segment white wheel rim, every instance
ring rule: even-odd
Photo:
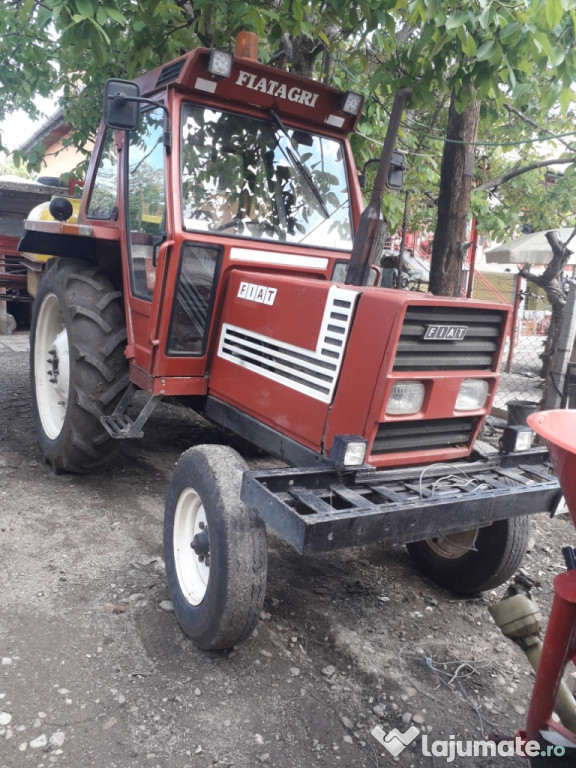
[[[58,298],[53,294],[47,294],[41,305],[36,326],[34,361],[34,372],[36,399],[42,428],[49,439],[55,440],[61,433],[65,419],[69,397],[70,375],[69,347],[68,336]]]
[[[454,560],[465,556],[471,551],[475,551],[475,544],[478,532],[478,528],[467,531],[427,540],[427,544],[434,553],[446,559]]]
[[[209,559],[198,554],[190,547],[195,536],[208,531],[206,515],[201,499],[195,490],[187,487],[180,495],[175,509],[173,535],[173,548],[176,573],[180,588],[187,602],[195,606],[199,605],[204,598],[207,590],[210,572]]]

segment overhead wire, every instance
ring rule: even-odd
[[[443,136],[431,133],[429,129],[423,124],[413,120],[409,122],[403,120],[401,124],[407,130],[418,135],[424,135],[432,140],[441,142],[461,145],[485,147],[505,147],[516,146],[553,141],[559,139],[567,138],[576,136],[576,130],[559,134],[549,134],[532,138],[513,141],[494,142],[486,141],[469,141],[453,139]],[[389,112],[378,97],[366,86],[360,83],[359,78],[350,71],[343,62],[338,60],[338,64],[345,72],[361,89],[366,97],[372,100],[384,109],[389,115]],[[379,145],[384,145],[381,141],[357,132],[358,135]],[[435,155],[411,153],[413,152],[407,152],[415,156],[432,157]],[[419,130],[414,127],[416,125],[420,125],[426,130]]]

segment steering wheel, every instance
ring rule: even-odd
[[[214,231],[223,231],[232,228],[237,227],[244,223],[238,219],[232,219],[232,220],[224,223],[218,226],[214,227]]]
[[[207,210],[201,209],[197,209],[191,214],[190,218],[194,220],[200,220],[200,221],[204,220],[210,222],[214,222],[214,217],[213,213]]]

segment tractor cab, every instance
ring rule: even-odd
[[[79,219],[107,237],[115,233],[123,256],[123,284],[131,287],[125,299],[128,322],[128,354],[133,382],[154,394],[203,395],[207,390],[208,353],[215,340],[212,318],[219,311],[231,267],[307,273],[324,280],[331,278],[337,265],[348,260],[362,203],[347,136],[357,119],[363,100],[355,94],[346,95],[332,89],[224,52],[199,49],[133,82],[108,81],[104,103],[104,121],[98,143],[102,147],[89,170],[86,193]]]

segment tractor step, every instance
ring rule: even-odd
[[[143,437],[143,433],[142,428],[154,410],[161,399],[161,395],[151,395],[135,419],[127,414],[127,408],[134,394],[138,389],[132,382],[128,387],[112,414],[100,417],[101,423],[111,437],[117,439],[139,438]]]

